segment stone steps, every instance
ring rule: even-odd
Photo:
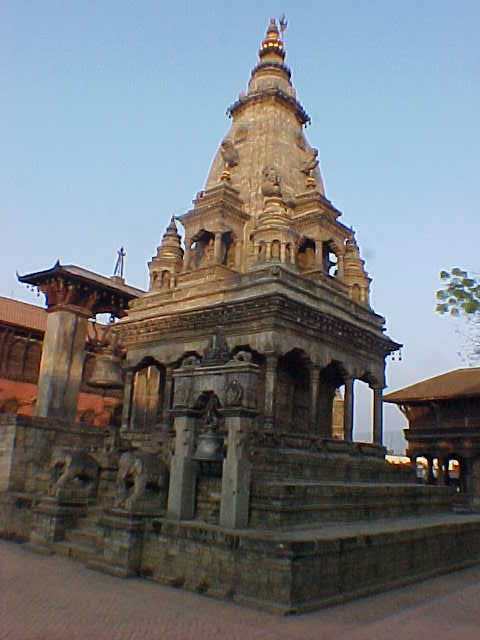
[[[285,527],[318,523],[341,522],[382,518],[394,518],[413,514],[422,515],[448,511],[453,497],[453,489],[446,487],[435,487],[413,484],[318,482],[289,481],[257,483],[253,486],[250,500],[251,512],[250,520],[251,526],[264,528],[275,527]]]
[[[93,560],[97,555],[97,550],[96,546],[92,546],[89,544],[81,544],[68,541],[64,541],[55,543],[53,549],[56,554],[75,559],[85,563]]]

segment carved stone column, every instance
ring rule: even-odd
[[[341,280],[345,279],[344,278],[344,257],[343,253],[339,253],[337,256],[337,277]]]
[[[35,410],[35,416],[58,418],[74,421],[76,413],[78,397],[82,376],[85,351],[84,347],[87,333],[88,318],[91,314],[86,312],[62,309],[49,312],[42,353]]]
[[[221,263],[222,240],[222,233],[220,232],[216,232],[215,234],[214,245],[214,255],[213,257],[214,263],[219,264]]]
[[[280,252],[280,259],[281,263],[285,263],[286,261],[286,243],[284,242],[281,243]]]
[[[311,387],[310,414],[310,431],[313,433],[318,433],[318,404],[319,388],[320,372],[321,368],[317,365],[313,365],[310,367]]]
[[[316,269],[321,270],[323,270],[323,246],[321,241],[317,239],[315,242],[315,261]]]
[[[427,461],[427,484],[434,484],[435,480],[433,470],[433,460],[432,456],[425,456]]]
[[[195,439],[195,423],[197,412],[185,410],[174,417],[174,427],[176,432],[175,445],[175,454],[172,456],[168,499],[167,516],[173,519],[193,519],[195,510],[195,496],[197,464],[192,458]]]
[[[172,375],[173,367],[171,366],[166,366],[165,371],[165,378],[164,399],[163,414],[162,418],[165,425],[169,426],[171,422],[170,415],[171,404],[172,398],[172,387],[173,379]]]
[[[273,429],[274,415],[274,409],[275,397],[277,378],[278,358],[277,354],[271,353],[266,354],[266,368],[265,391],[264,416],[264,427],[266,430]]]
[[[125,432],[129,430],[130,422],[131,409],[132,395],[132,387],[133,383],[134,371],[130,369],[126,371],[124,391],[121,424],[121,431]]]
[[[220,514],[220,526],[228,528],[244,528],[248,526],[251,470],[251,463],[249,459],[249,445],[248,438],[253,426],[253,420],[257,412],[241,408],[228,408],[224,410],[225,424],[228,431],[227,456],[223,463],[222,492]]]
[[[191,241],[190,239],[186,237],[185,240],[185,248],[183,262],[183,271],[187,271],[190,269],[191,251]]]
[[[383,407],[382,394],[383,390],[381,387],[373,388],[373,440],[374,444],[381,445],[383,444]]]
[[[350,376],[345,377],[344,398],[344,441],[353,441],[354,408],[354,378]]]
[[[239,240],[238,240],[235,245],[235,268],[240,271],[241,271],[242,267],[243,247],[243,242]]]

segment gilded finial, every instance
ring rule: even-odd
[[[285,53],[282,40],[280,38],[280,33],[277,26],[275,18],[271,18],[267,31],[266,36],[260,47],[259,54],[261,58],[269,54],[278,54],[283,60],[285,57]],[[285,23],[281,22],[281,27]]]

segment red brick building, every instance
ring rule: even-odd
[[[30,416],[34,414],[38,379],[42,350],[43,339],[46,327],[47,313],[43,308],[8,298],[0,296],[0,413],[17,413]],[[93,344],[103,329],[102,325],[91,322],[89,326],[86,348],[86,354],[76,420],[100,426],[119,421],[121,411],[122,395],[120,391],[99,392],[88,384],[94,361]]]

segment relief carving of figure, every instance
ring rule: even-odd
[[[235,355],[233,359],[236,361],[241,362],[251,362],[252,360],[252,355],[249,351],[243,350],[239,350]]]
[[[263,195],[268,197],[277,196],[281,196],[281,180],[279,175],[277,171],[272,165],[264,167],[262,174],[262,191]]]
[[[319,164],[318,155],[318,149],[313,148],[306,153],[307,157],[305,161],[304,161],[302,165],[301,170],[305,175],[310,176],[312,172],[317,166]]]
[[[239,164],[239,155],[238,151],[235,147],[234,143],[230,139],[225,139],[221,144],[221,153],[225,164],[225,168],[229,169]]]
[[[243,389],[241,385],[238,380],[235,379],[228,383],[225,389],[225,406],[239,406],[241,403],[243,395]]]
[[[191,380],[183,378],[178,378],[175,380],[174,391],[174,407],[187,407],[190,405],[191,393]]]
[[[218,415],[219,403],[218,398],[213,394],[208,397],[208,399],[205,407],[205,411],[203,419],[205,427],[211,431],[216,431],[219,425],[219,413]]]

